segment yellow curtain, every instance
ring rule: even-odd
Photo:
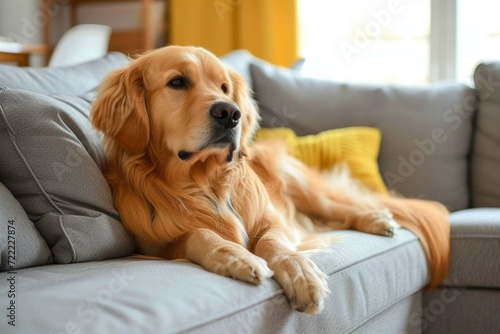
[[[248,50],[257,57],[261,58],[278,65],[289,66],[298,58],[298,33],[297,0],[169,0],[169,44],[194,45],[206,48],[218,56],[221,56],[233,50],[242,48]]]

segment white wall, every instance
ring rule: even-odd
[[[136,29],[142,25],[142,7],[138,1],[136,2],[124,2],[120,4],[114,3],[90,4],[81,7],[78,12],[78,20],[82,23],[93,23],[109,25],[111,28],[119,30],[131,30]],[[164,1],[155,1],[154,4],[153,14],[154,24],[156,28],[157,36],[162,32],[158,30],[162,27],[161,23],[164,19],[165,11],[165,5]],[[157,39],[157,46],[164,45],[164,41]]]
[[[8,37],[17,42],[29,44],[35,44],[42,43],[43,39],[43,27],[45,23],[43,19],[43,13],[39,5],[39,0],[0,0],[0,36]],[[35,66],[40,66],[44,64],[44,60],[43,56],[35,56],[37,55],[31,57],[31,64]]]
[[[0,35],[13,38],[16,42],[31,43],[40,43],[42,40],[42,28],[44,24],[42,17],[43,13],[38,5],[39,1],[35,0],[0,0]]]

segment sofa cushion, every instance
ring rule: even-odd
[[[380,170],[387,186],[406,196],[427,198],[442,202],[452,210],[458,210],[468,207],[469,201],[468,174],[468,158],[472,127],[472,117],[476,107],[476,98],[472,89],[463,85],[451,83],[437,85],[427,88],[353,85],[302,77],[289,70],[259,63],[252,63],[251,70],[254,88],[262,117],[262,126],[267,127],[290,127],[300,135],[312,134],[329,129],[354,126],[366,126],[378,128],[382,133],[382,143],[379,159]]]
[[[19,201],[50,248],[55,262],[60,263],[80,262],[125,256],[133,251],[133,242],[125,230],[114,207],[110,189],[100,169],[103,159],[103,154],[99,138],[88,119],[92,96],[80,97],[72,95],[59,95],[49,96],[16,89],[0,88],[0,149],[0,181],[4,183]]]
[[[29,219],[25,211],[7,188],[0,182],[0,271],[11,271],[27,267],[47,264],[52,263],[52,258],[50,250],[44,240],[36,229],[34,225]]]
[[[450,217],[451,223],[451,266],[446,285],[458,287],[493,288],[500,289],[500,208],[476,208],[459,211],[452,213]]]
[[[407,230],[400,230],[394,239],[352,231],[332,232],[343,237],[327,251],[314,255],[313,259],[328,276],[328,283],[331,293],[325,303],[325,309],[321,314],[312,316],[292,311],[278,284],[273,279],[267,279],[259,287],[211,273],[193,264],[181,262],[121,259],[61,266],[52,265],[27,269],[20,273],[17,285],[19,291],[18,314],[30,315],[30,321],[20,321],[17,330],[24,333],[39,332],[64,332],[69,327],[80,329],[82,333],[170,333],[185,332],[208,333],[275,333],[279,332],[340,333],[353,332],[378,315],[421,289],[427,283],[429,274],[424,253],[417,238]],[[0,288],[0,295],[7,295],[3,284]],[[0,322],[0,332],[5,322]]]
[[[77,65],[65,67],[20,67],[8,65],[0,65],[0,86],[28,90],[44,94],[70,94],[81,95],[95,88],[110,71],[120,66],[127,64],[130,60],[125,55],[117,52],[113,52],[100,59]]]
[[[479,108],[477,118],[476,128],[474,134],[474,144],[472,154],[472,171],[471,175],[472,191],[472,205],[476,207],[500,207],[500,164],[500,62],[480,64],[476,69],[474,76],[475,85],[478,93],[479,101]]]
[[[421,307],[423,317],[417,321],[421,326],[421,333],[426,334],[446,334],[450,333],[471,334],[498,334],[500,331],[500,319],[499,315],[500,295],[500,290],[496,289],[476,289],[472,287],[461,288],[453,287],[444,287],[425,293],[423,299],[423,304]]]
[[[248,50],[243,49],[239,49],[231,52],[219,58],[221,61],[230,68],[240,74],[246,81],[250,88],[252,85],[252,78],[250,70],[250,64],[254,63],[269,64],[269,63],[262,59],[258,58],[251,54]],[[292,64],[289,68],[295,72],[299,74],[302,70],[305,60],[304,58],[299,58],[296,62]]]
[[[310,135],[301,137],[297,137],[293,130],[286,128],[277,128],[269,129],[263,128],[256,132],[255,141],[270,140],[281,140],[285,142],[289,153],[307,165],[321,171],[325,171],[330,172],[335,165],[345,163],[349,169],[350,173],[353,177],[372,190],[382,193],[387,193],[387,190],[379,172],[377,160],[380,147],[381,135],[379,129],[364,127],[354,127],[323,131],[316,135]]]
[[[246,50],[240,49],[241,50],[236,50],[229,53],[219,58],[221,61],[230,68],[238,73],[246,80],[247,83],[251,88],[252,84],[252,78],[250,72],[250,64],[256,61],[262,61],[257,58],[253,56],[250,52]]]

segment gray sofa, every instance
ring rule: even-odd
[[[327,274],[330,291],[322,314],[311,316],[292,311],[278,284],[270,278],[258,287],[210,273],[191,263],[134,259],[132,241],[119,222],[119,216],[113,207],[110,191],[100,171],[103,162],[99,136],[92,129],[87,119],[96,86],[109,71],[128,62],[125,56],[112,53],[95,62],[64,68],[21,68],[0,65],[0,310],[0,333],[370,333],[500,333],[500,63],[479,65],[475,74],[476,89],[453,83],[443,83],[427,88],[351,85],[303,77],[296,70],[275,67],[253,57],[245,51],[237,51],[222,58],[251,82],[262,115],[264,127],[290,126],[300,135],[349,126],[368,126],[382,129],[382,142],[379,159],[380,172],[388,187],[404,195],[441,201],[451,209],[451,268],[448,279],[437,289],[424,293],[429,276],[425,255],[416,237],[407,230],[399,230],[394,239],[351,231],[330,232],[344,236],[326,251],[312,256],[313,260]]]

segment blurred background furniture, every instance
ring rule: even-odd
[[[88,24],[81,24],[73,27],[66,31],[62,37],[58,42],[48,64],[49,67],[55,67],[68,66],[86,62],[104,57],[108,51],[109,42],[112,29],[106,25]]]
[[[31,66],[30,57],[35,54],[41,54],[50,59],[48,62],[48,67],[56,67],[69,66],[90,61],[104,57],[108,52],[109,42],[112,30],[109,26],[94,24],[81,24],[68,29],[59,40],[52,53],[48,44],[25,44],[14,42],[4,42],[0,43],[0,63],[5,63],[20,66]]]
[[[69,0],[64,2],[70,9],[70,25],[75,27],[79,22],[79,9],[85,5],[106,4],[119,4],[131,2],[140,2],[142,13],[142,23],[137,29],[123,30],[117,30],[113,29],[109,42],[109,51],[119,51],[128,54],[137,50],[147,50],[155,47],[154,19],[153,14],[155,0]],[[61,5],[58,1],[52,0],[43,0],[43,12],[47,23],[44,27],[44,43],[49,46],[52,46],[51,37],[51,6]],[[94,22],[92,23],[107,24],[107,22]]]
[[[28,66],[29,64],[29,54],[27,53],[21,52],[4,52],[0,51],[0,62],[3,63],[12,63],[16,64],[20,66]]]
[[[30,66],[30,56],[34,54],[46,54],[48,50],[47,45],[35,44],[26,44],[17,49],[7,50],[0,48],[0,63],[7,63],[14,64],[20,66]]]

